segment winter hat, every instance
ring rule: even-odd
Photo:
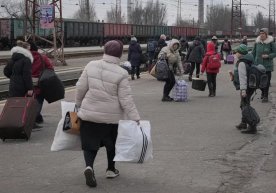
[[[131,36],[131,41],[136,41],[137,43],[137,38],[133,36],[132,38]]]
[[[210,39],[212,40],[216,40],[219,39],[215,36],[214,36]]]
[[[268,28],[264,28],[260,29],[260,32],[262,32],[266,34],[267,36],[268,34]]]
[[[166,40],[166,35],[165,34],[161,34],[160,37],[160,39],[162,39]]]
[[[112,41],[108,41],[104,46],[104,53],[108,55],[120,58],[122,56],[123,48],[123,43],[121,41],[115,40],[110,40]]]
[[[38,51],[38,48],[34,42],[29,42],[30,44],[30,51]]]
[[[244,44],[240,44],[235,50],[235,52],[237,52],[243,55],[249,54],[248,53],[248,49],[246,45]]]

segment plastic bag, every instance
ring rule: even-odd
[[[150,132],[151,127],[149,121],[140,121],[140,125],[137,124],[137,122],[129,120],[120,120],[119,123],[117,140],[116,141],[116,154],[114,160],[114,161],[133,162],[138,163],[142,163],[150,160],[153,158],[152,153],[152,144]]]
[[[80,137],[79,135],[75,135],[64,132],[63,129],[64,120],[65,116],[68,111],[74,111],[75,107],[75,103],[71,102],[61,101],[62,115],[62,117],[58,124],[55,134],[53,142],[51,146],[51,151],[71,150],[81,150],[81,142]]]

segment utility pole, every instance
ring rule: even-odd
[[[204,0],[199,0],[198,3],[198,24],[200,28],[201,26],[204,22]]]
[[[87,19],[85,20],[90,21],[90,5],[89,0],[85,0],[85,10],[86,14],[85,12],[86,18]]]
[[[118,22],[121,21],[121,0],[116,0],[116,11],[115,15],[116,19],[115,17],[116,23],[120,23]]]
[[[46,43],[49,48],[43,50],[48,56],[54,58],[54,64],[57,65],[61,63],[62,65],[66,65],[64,57],[64,33],[63,29],[62,6],[62,0],[48,0],[52,3],[41,5],[46,2],[44,2],[37,0],[25,0],[25,6],[26,16],[24,21],[25,23],[25,40],[27,41],[31,39],[34,43],[38,40]],[[50,28],[43,28],[48,32],[50,32],[49,37],[53,37],[49,40],[39,35],[39,30],[42,29],[42,24],[47,25],[52,25],[53,23],[53,28],[49,29]],[[42,6],[47,6],[49,10],[52,13],[48,19],[47,15],[46,19],[41,16],[43,16],[42,11],[43,13]]]
[[[273,35],[275,35],[275,0],[269,0],[269,24],[268,29],[269,27],[269,32],[273,32]]]
[[[231,38],[230,36],[231,40],[232,40],[234,32],[237,32],[239,30],[241,34],[241,28],[242,30],[241,25],[242,27],[241,22],[241,0],[232,0],[232,4],[231,19]],[[235,34],[236,36],[236,33]]]
[[[133,4],[131,0],[127,0],[127,23],[130,24],[132,23],[131,20],[132,4]]]
[[[182,18],[181,17],[181,0],[178,0],[177,11],[177,22],[176,20],[177,25],[179,25]]]

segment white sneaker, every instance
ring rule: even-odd
[[[87,167],[86,168],[84,172],[85,177],[86,181],[86,184],[90,187],[95,187],[97,186],[97,182],[96,181],[93,169],[89,166]]]
[[[116,169],[112,170],[108,170],[107,168],[106,173],[106,178],[114,178],[118,176],[119,176],[119,171]]]

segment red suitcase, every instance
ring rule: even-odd
[[[4,142],[6,138],[7,139],[24,139],[28,140],[30,138],[31,132],[34,126],[37,113],[38,109],[38,104],[36,100],[32,97],[11,97],[13,98],[8,98],[2,111],[0,118],[0,137]]]

